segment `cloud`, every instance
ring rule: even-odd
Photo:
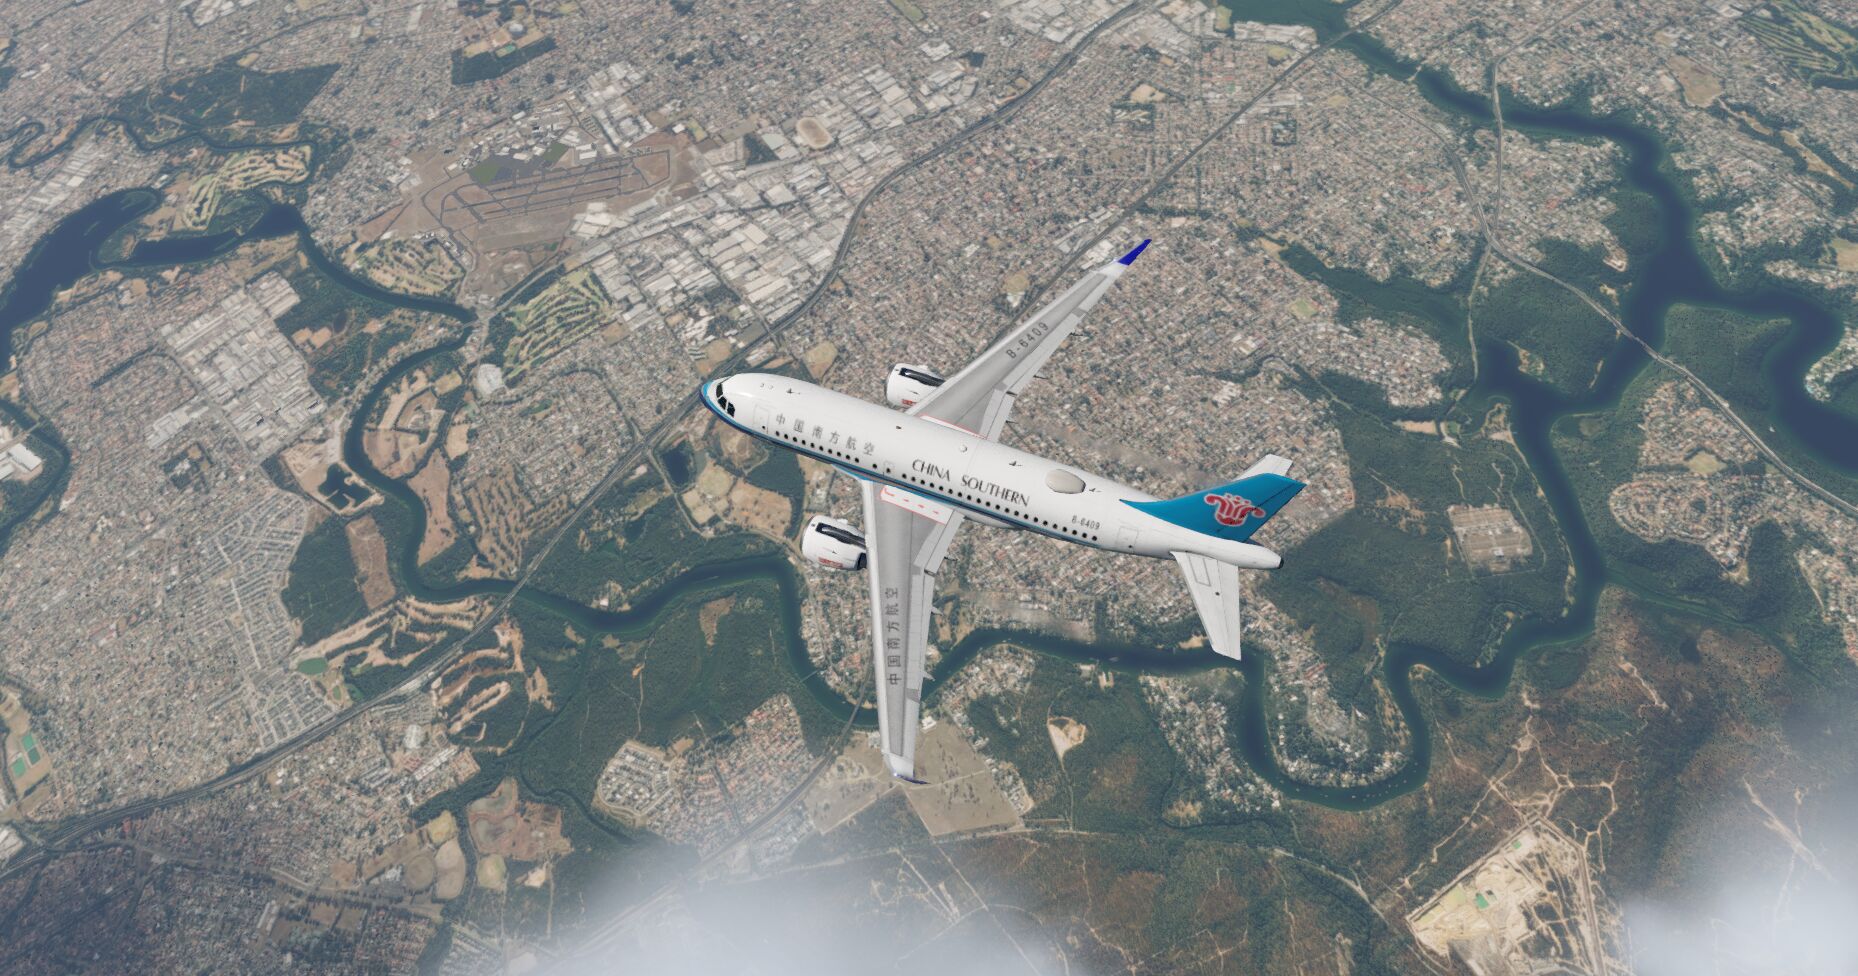
[[[1623,911],[1632,969],[1639,976],[1851,976],[1858,973],[1858,880],[1843,876],[1853,838],[1848,825],[1858,821],[1858,791],[1818,790],[1803,807],[1776,815],[1753,787],[1745,785],[1748,803],[1735,802],[1708,821],[1712,836],[1728,840],[1708,846],[1705,863],[1680,865],[1675,878],[1684,886],[1667,894],[1627,898]]]
[[[1626,903],[1624,915],[1631,946],[1630,963],[1637,976],[1694,976],[1698,974],[1747,974],[1751,976],[1848,976],[1858,972],[1858,892],[1801,868],[1795,874],[1725,880],[1702,902],[1703,910],[1697,911],[1695,893],[1678,900],[1641,899]]]
[[[969,892],[965,884],[930,885],[896,855],[884,855],[834,867],[791,871],[763,880],[690,882],[632,914],[620,935],[546,970],[552,976],[605,976],[616,973],[675,973],[686,976],[800,976],[845,972],[984,976],[1087,975],[1090,970],[1067,956],[1058,936],[1012,910],[953,903],[947,889]],[[918,863],[943,863],[939,854],[911,854]]]

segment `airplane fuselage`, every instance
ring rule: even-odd
[[[1177,551],[1193,552],[1246,568],[1271,569],[1281,564],[1278,555],[1263,547],[1188,531],[1124,503],[1155,501],[1154,495],[987,439],[924,414],[914,416],[779,374],[743,373],[703,385],[700,398],[723,421],[752,436],[833,465],[856,477],[902,489],[882,492],[880,499],[945,522],[951,508],[980,523],[1023,529],[1099,549],[1169,559]]]

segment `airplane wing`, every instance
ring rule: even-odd
[[[908,412],[995,440],[1006,423],[1013,401],[1120,275],[1128,269],[1150,241],[1146,240],[1120,258],[1096,269],[921,400]]]
[[[1182,569],[1211,647],[1216,653],[1236,660],[1240,658],[1241,598],[1238,567],[1194,553],[1175,551],[1174,555]]]
[[[920,724],[920,702],[934,593],[934,577],[963,518],[959,511],[912,492],[866,480],[861,482],[871,603],[873,656],[881,747],[892,774],[915,783],[914,755]]]

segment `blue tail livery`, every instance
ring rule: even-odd
[[[1208,535],[1235,541],[1246,541],[1301,490],[1305,484],[1269,468],[1279,467],[1268,458],[1237,480],[1216,488],[1194,492],[1177,498],[1147,502],[1124,501],[1130,506],[1175,525]],[[1288,462],[1280,466],[1288,470]]]

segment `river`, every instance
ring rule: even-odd
[[[1381,677],[1411,732],[1412,759],[1392,776],[1361,787],[1318,787],[1291,779],[1272,756],[1263,654],[1236,664],[1213,654],[989,629],[976,631],[942,655],[929,696],[974,655],[1003,642],[1116,670],[1180,674],[1235,667],[1247,678],[1236,725],[1239,750],[1260,776],[1289,797],[1343,809],[1365,809],[1411,790],[1424,782],[1430,762],[1430,727],[1411,685],[1415,669],[1426,668],[1460,691],[1490,699],[1504,694],[1520,656],[1547,645],[1578,639],[1591,632],[1598,597],[1610,577],[1549,433],[1560,418],[1609,409],[1650,361],[1636,344],[1621,340],[1609,354],[1593,387],[1577,397],[1563,394],[1524,372],[1512,347],[1492,341],[1478,344],[1479,376],[1467,403],[1506,402],[1514,440],[1548,500],[1569,547],[1574,573],[1568,612],[1553,620],[1529,620],[1509,629],[1487,665],[1459,665],[1436,650],[1398,644],[1388,647]],[[1606,139],[1626,152],[1625,183],[1655,200],[1662,228],[1658,250],[1637,264],[1620,312],[1627,326],[1654,346],[1662,344],[1664,313],[1680,301],[1790,319],[1795,326],[1763,365],[1774,403],[1767,419],[1793,449],[1843,470],[1858,470],[1858,424],[1804,394],[1805,369],[1836,342],[1841,325],[1833,313],[1798,293],[1770,287],[1735,294],[1722,289],[1695,250],[1695,213],[1672,177],[1657,134],[1622,118],[1597,118],[1577,108],[1505,107],[1506,125],[1555,138]],[[106,261],[100,251],[114,233],[153,209],[158,199],[151,190],[129,190],[104,197],[64,220],[37,244],[0,303],[0,361],[11,355],[13,331],[43,314],[55,293],[99,268],[150,269],[211,259],[249,240],[296,234],[304,251],[323,273],[360,296],[469,322],[473,313],[449,302],[392,294],[354,276],[318,249],[294,207],[273,204],[254,224],[226,234],[139,244],[124,260]],[[583,633],[642,633],[681,599],[761,581],[779,588],[784,647],[792,665],[821,704],[840,718],[853,717],[854,706],[827,686],[807,658],[799,623],[800,578],[784,554],[772,553],[694,567],[639,598],[625,611],[604,611],[527,587],[516,598],[567,617]],[[424,506],[406,484],[384,477],[362,451],[362,426],[389,386],[417,367],[464,344],[463,334],[400,360],[378,380],[357,407],[343,441],[344,458],[365,482],[424,521]],[[418,532],[391,541],[398,576],[407,591],[426,601],[506,595],[516,588],[509,580],[469,580],[439,586],[426,580],[417,564]],[[1434,316],[1463,315],[1458,296],[1442,292],[1414,297],[1411,283],[1378,286],[1348,272],[1314,275],[1371,303]],[[1240,18],[1306,24],[1328,38],[1341,29],[1337,5],[1323,0],[1268,0],[1240,5]],[[1415,80],[1433,105],[1482,126],[1493,123],[1490,104],[1434,72],[1418,72]],[[1350,37],[1342,45],[1381,71],[1409,76],[1415,73],[1374,42]]]
[[[76,284],[83,277],[102,270],[149,271],[212,260],[248,242],[296,234],[304,254],[315,267],[351,293],[400,307],[435,313],[466,322],[476,317],[469,309],[441,299],[404,295],[383,289],[355,275],[329,257],[315,243],[298,209],[287,204],[270,204],[248,225],[224,232],[137,242],[126,257],[111,260],[104,252],[116,234],[158,207],[161,195],[155,190],[137,187],[105,195],[61,221],[35,244],[0,297],[0,362],[12,362],[15,331],[44,315],[56,294]]]

